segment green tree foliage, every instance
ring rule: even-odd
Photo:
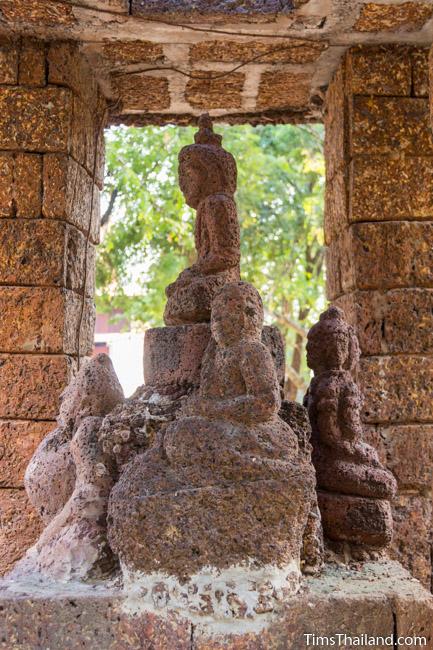
[[[287,395],[294,398],[298,389],[304,389],[307,374],[304,358],[305,332],[324,306],[323,247],[323,194],[324,182],[323,131],[321,126],[304,126],[280,125],[254,127],[248,126],[216,127],[224,137],[224,146],[235,156],[238,166],[238,189],[236,197],[241,228],[242,248],[241,272],[243,279],[253,283],[263,295],[267,323],[278,325],[287,341]],[[192,142],[194,128],[126,128],[118,127],[107,133],[106,212],[103,217],[103,238],[99,249],[97,267],[97,306],[104,311],[120,310],[136,324],[147,326],[161,325],[165,300],[164,289],[195,257],[193,238],[194,214],[185,204],[177,183],[177,155],[181,147]]]

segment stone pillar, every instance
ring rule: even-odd
[[[0,42],[0,466],[0,572],[4,572],[36,538],[39,532],[39,522],[28,506],[22,484],[25,467],[37,444],[54,425],[59,403],[59,395],[76,370],[78,352],[86,356],[92,349],[94,318],[94,246],[98,241],[99,221],[99,190],[102,185],[103,142],[102,131],[105,109],[95,81],[74,44],[50,43],[25,39]]]
[[[398,481],[399,493],[394,506],[395,533],[392,553],[428,587],[431,580],[431,541],[433,453],[433,140],[429,123],[427,50],[395,46],[353,48],[345,57],[328,90],[325,122],[327,174],[325,233],[327,248],[327,287],[329,299],[342,308],[356,328],[362,351],[359,373],[365,399],[363,418],[368,432]]]

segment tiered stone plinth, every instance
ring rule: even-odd
[[[195,324],[154,328],[146,330],[144,341],[144,376],[145,384],[160,390],[171,390],[175,387],[187,389],[199,387],[201,364],[205,350],[211,338],[210,323],[197,323]],[[278,328],[273,326],[263,326],[262,341],[268,348],[274,360],[279,383],[283,386],[284,380],[285,362],[284,341]]]
[[[365,564],[360,570],[329,566],[320,577],[306,579],[304,592],[280,602],[278,612],[264,612],[251,618],[243,618],[241,610],[232,607],[232,616],[222,617],[206,611],[204,602],[188,609],[188,602],[192,600],[187,582],[183,588],[185,607],[175,606],[165,593],[146,593],[140,589],[123,594],[120,589],[106,585],[56,585],[52,587],[0,586],[0,647],[9,650],[34,650],[38,648],[61,648],[87,650],[140,650],[148,648],[186,650],[208,650],[231,649],[266,650],[270,648],[299,650],[314,646],[314,635],[336,639],[333,647],[348,648],[354,645],[361,648],[400,647],[413,646],[433,649],[433,597],[397,563]],[[388,641],[372,643],[371,637],[384,637]],[[425,643],[412,641],[416,637],[425,637]],[[361,643],[353,643],[353,638],[361,638]],[[352,637],[352,644],[343,638]],[[403,641],[410,636],[412,643]]]

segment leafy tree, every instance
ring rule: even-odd
[[[241,277],[257,286],[263,297],[267,323],[278,325],[286,341],[288,355],[286,393],[292,399],[299,389],[304,389],[308,371],[305,366],[304,349],[306,331],[324,305],[323,259],[324,255],[322,227],[324,178],[323,133],[321,126],[280,126],[252,126],[216,127],[224,137],[224,146],[235,155],[238,166],[238,191],[236,197],[242,237]],[[167,127],[113,128],[107,134],[106,212],[103,216],[103,238],[99,249],[97,267],[97,306],[102,311],[120,310],[137,325],[154,326],[161,325],[165,300],[164,289],[195,257],[193,238],[194,214],[186,205],[177,183],[177,155],[181,147],[192,142],[194,128]]]

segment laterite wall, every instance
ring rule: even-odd
[[[105,112],[105,106],[90,72],[79,56],[74,45],[50,43],[26,39],[0,41],[0,572],[7,570],[39,534],[39,522],[28,506],[23,486],[24,470],[36,445],[54,426],[61,392],[76,369],[78,349],[78,329],[81,320],[80,352],[83,356],[92,349],[94,317],[94,246],[98,241],[99,221],[99,189],[102,185],[103,136],[98,138]],[[85,266],[88,270],[84,292]]]
[[[329,298],[343,309],[357,330],[362,350],[359,375],[366,399],[363,416],[369,435],[398,481],[399,493],[394,506],[395,534],[392,551],[428,588],[431,582],[433,430],[433,141],[429,118],[428,97],[428,50],[395,46],[353,48],[343,60],[328,90],[325,116],[327,177],[325,228],[327,251],[327,288]]]

